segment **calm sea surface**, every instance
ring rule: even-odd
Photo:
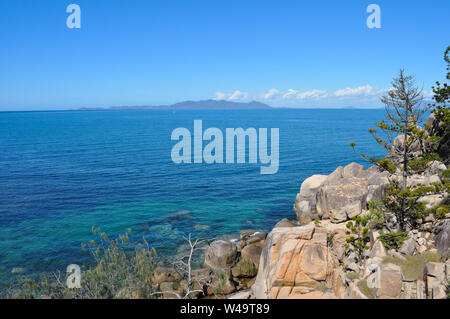
[[[243,230],[253,229],[267,231],[281,218],[294,218],[292,206],[302,181],[313,174],[330,174],[337,166],[356,161],[365,165],[351,150],[349,143],[354,140],[362,151],[369,154],[383,155],[366,130],[384,115],[382,110],[274,110],[208,111],[90,111],[42,112],[0,112],[0,282],[14,277],[13,270],[28,274],[65,269],[69,263],[83,264],[91,259],[79,244],[93,239],[90,226],[99,226],[111,236],[122,233],[128,228],[133,229],[133,241],[143,237],[162,254],[174,255],[183,242],[183,235],[190,233],[195,237],[214,237],[238,233]],[[171,159],[171,150],[175,142],[169,138],[176,127],[185,127],[192,131],[194,119],[203,120],[203,130],[209,127],[228,128],[280,128],[280,168],[276,175],[260,175],[260,164],[207,164],[175,165]]]

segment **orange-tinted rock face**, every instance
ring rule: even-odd
[[[252,288],[253,294],[256,298],[275,298],[279,299],[296,298],[325,298],[336,297],[333,293],[324,293],[318,288],[333,288],[334,258],[327,244],[326,235],[328,231],[341,231],[337,225],[333,225],[331,230],[310,224],[302,227],[276,228],[269,234],[261,257],[258,275],[255,283]]]

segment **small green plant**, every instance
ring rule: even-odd
[[[321,221],[319,220],[315,220],[314,223],[315,225],[320,226],[321,225]]]
[[[253,277],[257,275],[258,269],[252,261],[245,259],[241,259],[236,265],[237,268],[240,275],[240,276],[247,277]]]
[[[414,228],[416,228],[416,220],[423,218],[426,214],[426,203],[418,200],[427,195],[446,193],[444,192],[448,191],[448,185],[443,185],[440,183],[433,183],[429,186],[415,185],[417,186],[403,188],[399,183],[400,182],[394,180],[386,189],[386,195],[383,204],[386,209],[395,215],[400,227],[400,231],[405,231],[407,223]]]
[[[327,246],[329,247],[333,247],[333,244],[334,232],[330,231],[327,234]]]
[[[353,221],[349,221],[346,225],[347,230],[346,233],[347,237],[344,246],[346,249],[350,249],[357,253],[359,257],[359,261],[361,262],[364,251],[369,249],[369,246],[366,244],[370,241],[369,232],[369,227],[367,226],[372,216],[368,215],[363,217],[359,216],[353,218]]]
[[[384,204],[380,201],[369,201],[368,203],[368,207],[370,211],[371,216],[370,219],[369,227],[372,228],[380,228],[383,224],[385,220],[384,221],[384,216],[382,212],[380,207]]]
[[[370,299],[374,299],[376,296],[376,288],[369,288],[366,280],[364,279],[365,280],[360,280],[358,283],[358,287],[361,292],[367,297]]]
[[[356,272],[352,271],[351,272],[347,272],[346,275],[346,276],[349,280],[353,280],[358,279],[360,278],[360,274]]]
[[[382,259],[384,264],[390,263],[395,264],[401,266],[401,268],[403,275],[411,280],[422,280],[424,275],[424,271],[425,267],[428,262],[439,262],[440,260],[439,256],[437,253],[426,251],[419,255],[415,256],[405,256],[405,259],[401,259],[396,257],[387,256]]]
[[[115,239],[110,239],[107,234],[103,232],[98,228],[93,227],[91,232],[98,237],[97,241],[92,240],[87,244],[82,245],[83,249],[87,249],[93,255],[94,263],[88,268],[81,271],[81,289],[70,289],[65,285],[67,277],[59,273],[49,274],[44,274],[38,278],[21,278],[9,288],[7,298],[39,298],[43,296],[56,299],[97,299],[120,298],[156,298],[152,277],[158,261],[156,250],[148,246],[144,239],[144,245],[135,245],[130,243],[129,236],[132,230],[127,230],[125,234],[119,236]],[[134,253],[125,253],[133,248],[134,246]]]
[[[226,270],[217,270],[214,275],[214,281],[213,279],[214,285],[214,292],[217,294],[222,294],[224,291],[230,279],[230,272]]]
[[[441,259],[438,253],[430,251],[425,251],[419,255],[421,258],[427,262],[441,262]]]
[[[421,156],[415,158],[408,163],[409,168],[411,168],[414,172],[421,173],[425,170],[428,163],[434,161],[442,161],[438,154],[434,153],[428,153]]]
[[[395,173],[397,169],[397,167],[388,159],[384,158],[377,161],[378,165],[382,167],[384,169],[391,173]]]
[[[442,172],[442,177],[447,178],[449,178],[450,180],[450,169],[447,169]]]
[[[438,205],[434,207],[429,211],[430,214],[434,214],[435,218],[440,219],[445,219],[447,214],[450,212],[450,205]]]
[[[326,285],[326,283],[322,282],[317,286],[317,290],[318,290],[322,292],[326,292],[328,289]]]
[[[386,249],[392,249],[397,250],[402,246],[404,242],[407,238],[408,234],[407,232],[387,232],[389,233],[380,232],[379,240],[380,239]]]

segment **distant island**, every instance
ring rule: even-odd
[[[221,110],[234,109],[232,110],[241,109],[269,109],[273,107],[256,101],[246,103],[238,102],[234,102],[222,100],[216,100],[208,99],[210,100],[194,101],[186,101],[178,103],[172,105],[150,106],[117,106],[106,108],[79,108],[75,110],[215,110],[213,109]]]

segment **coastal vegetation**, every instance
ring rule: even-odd
[[[3,298],[180,298],[220,298],[244,290],[244,297],[259,297],[281,298],[294,297],[390,298],[411,297],[411,286],[413,281],[416,291],[425,291],[425,295],[441,298],[444,294],[444,275],[447,270],[445,251],[433,248],[431,242],[448,231],[449,209],[450,174],[448,169],[450,120],[448,104],[450,95],[448,85],[439,83],[433,88],[435,104],[427,106],[422,105],[421,91],[414,85],[413,78],[402,71],[393,82],[393,88],[382,100],[386,107],[386,118],[376,123],[382,137],[375,129],[368,130],[380,146],[390,153],[383,158],[358,154],[375,166],[367,169],[355,163],[339,168],[329,176],[315,175],[303,183],[294,208],[302,227],[289,220],[281,220],[269,235],[256,232],[243,233],[237,243],[224,240],[209,241],[187,237],[185,253],[172,260],[161,257],[144,238],[138,245],[130,241],[131,229],[113,239],[99,228],[91,228],[95,239],[81,246],[92,255],[92,264],[82,267],[80,288],[68,288],[67,284],[70,274],[53,273],[34,278],[24,277],[2,289]],[[364,269],[372,271],[372,264],[382,269],[380,287],[374,287]],[[205,255],[202,267],[194,268],[194,260]],[[431,119],[424,123],[422,117],[431,109]],[[445,52],[445,60],[449,63],[450,46]],[[426,290],[424,282],[429,286],[433,285],[431,292]],[[356,144],[351,142],[351,147],[356,151]],[[417,292],[415,298],[424,297]]]

